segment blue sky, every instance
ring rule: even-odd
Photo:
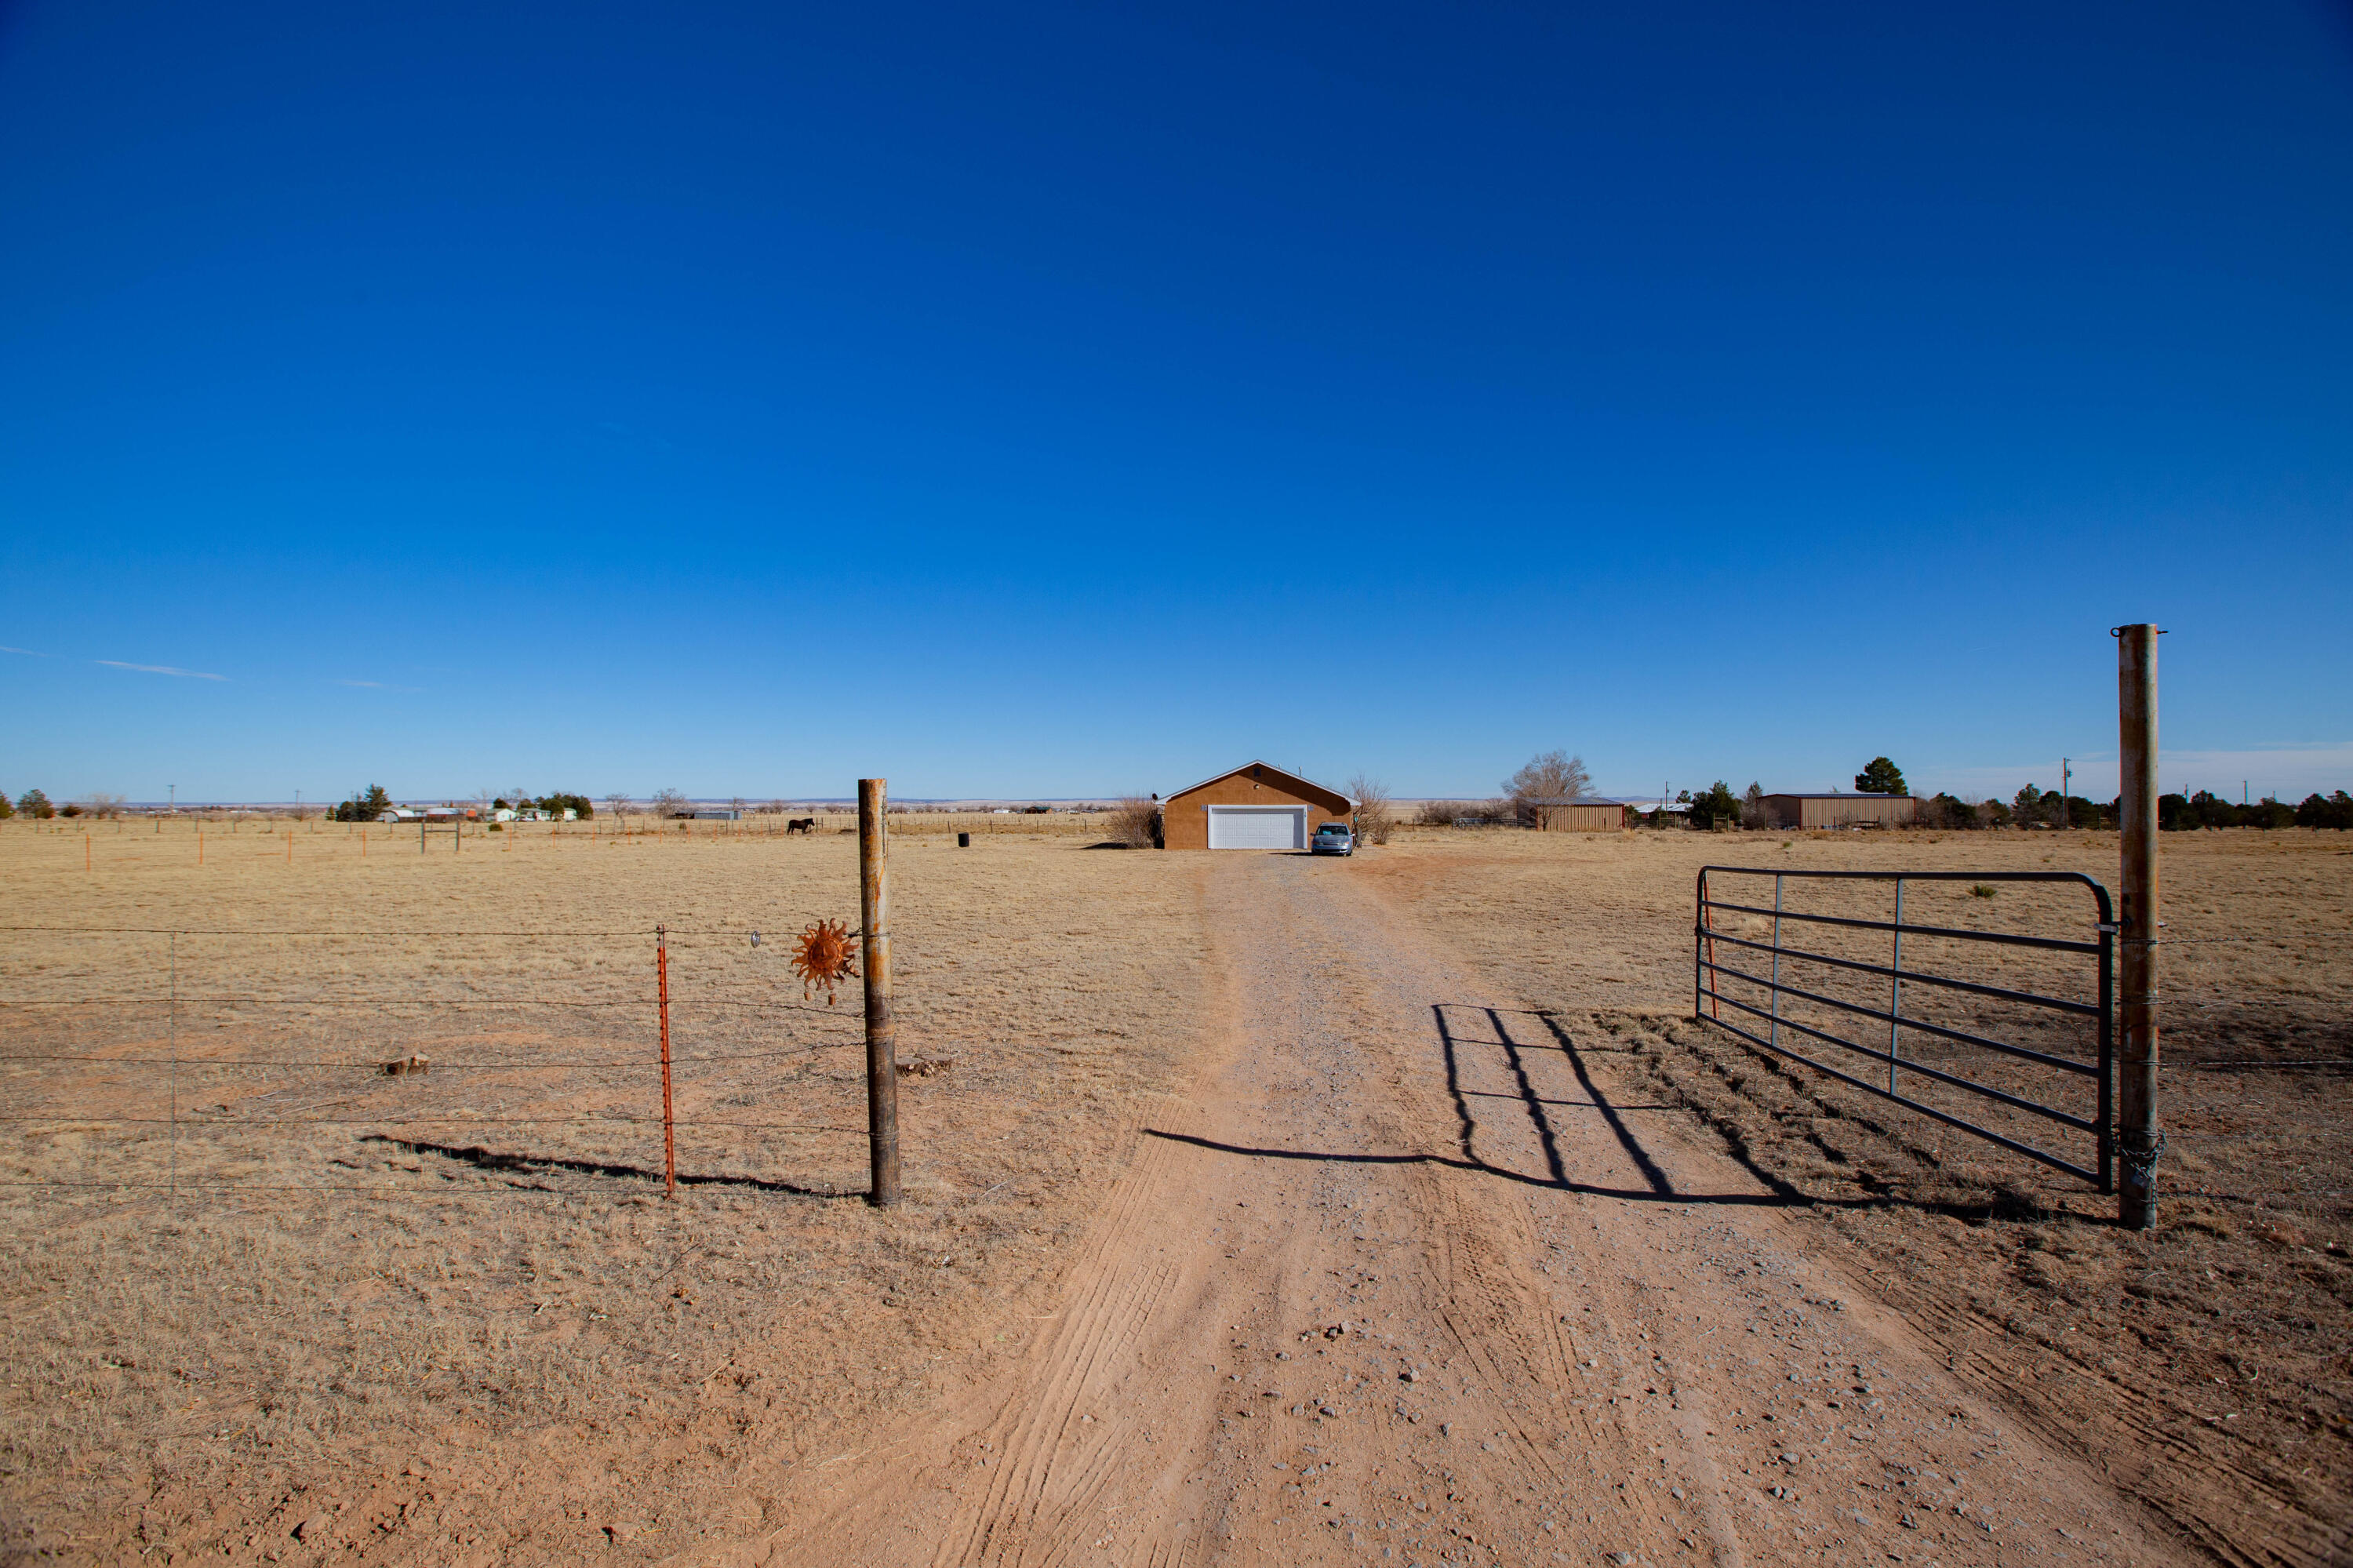
[[[1163,792],[1254,756],[1335,779],[1368,768],[1402,795],[1482,793],[1536,749],[1577,750],[1613,794],[1727,780],[1820,789],[1886,752],[1921,786],[2004,795],[2077,756],[2093,793],[2114,789],[2114,623],[2162,623],[2166,787],[2352,788],[2353,22],[2325,6],[1134,8],[147,5],[0,5],[0,788],[191,799],[328,799],[375,780],[406,798],[509,788],[838,796],[871,773],[910,796]]]

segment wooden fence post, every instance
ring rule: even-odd
[[[893,1206],[900,1199],[900,1168],[896,1111],[896,1078],[888,925],[886,779],[859,780],[859,822],[866,1016],[871,1173],[870,1202],[877,1207]]]
[[[2127,1229],[2153,1228],[2157,1215],[2154,1168],[2164,1143],[2158,1129],[2159,880],[2158,870],[2158,626],[2137,623],[2118,628],[2121,811],[2120,1044],[2118,1054],[2118,1220]]]

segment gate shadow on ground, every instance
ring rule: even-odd
[[[449,1146],[370,1134],[359,1141],[388,1145],[407,1152],[435,1155],[486,1171],[522,1174],[560,1171],[661,1183],[665,1178],[659,1170],[627,1164],[491,1150],[479,1146]],[[825,1199],[864,1198],[863,1192],[807,1186],[745,1176],[681,1173],[675,1178],[680,1186],[722,1186]]]
[[[1485,1174],[1525,1185],[1633,1202],[1767,1207],[1804,1206],[1817,1202],[1745,1159],[1740,1162],[1769,1192],[1725,1193],[1679,1191],[1624,1118],[1622,1111],[1668,1109],[1667,1106],[1617,1104],[1597,1085],[1586,1061],[1593,1048],[1580,1046],[1554,1013],[1438,1002],[1430,1007],[1444,1063],[1448,1094],[1456,1116],[1459,1154],[1323,1151],[1250,1147],[1147,1127],[1145,1135],[1219,1152],[1264,1159],[1390,1165],[1433,1164]],[[1643,1184],[1625,1187],[1575,1180],[1568,1173],[1550,1110],[1556,1107],[1597,1110]],[[1472,1101],[1508,1100],[1521,1108],[1542,1150],[1545,1170],[1540,1175],[1487,1160],[1476,1147],[1482,1126]],[[1464,1087],[1463,1054],[1465,1047],[1503,1049],[1514,1088],[1507,1094]],[[1528,1069],[1533,1059],[1548,1059],[1556,1054],[1566,1060],[1587,1098],[1574,1101],[1546,1098],[1536,1092]],[[1548,1038],[1522,1042],[1504,1022],[1506,1018],[1538,1020]],[[1475,1038],[1455,1014],[1484,1022],[1493,1038]]]

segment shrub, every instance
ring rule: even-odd
[[[583,794],[565,792],[554,792],[538,798],[535,801],[526,800],[517,802],[523,805],[535,805],[538,809],[554,813],[560,819],[564,810],[570,810],[575,812],[579,820],[587,821],[594,817],[594,809],[588,799]]]
[[[2353,828],[2353,798],[2340,789],[2326,799],[2315,791],[2295,809],[2294,819],[2296,825],[2346,831]]]
[[[37,788],[26,790],[16,800],[16,811],[37,820],[47,820],[57,816],[56,809],[43,791]]]
[[[330,814],[331,820],[343,822],[365,822],[378,821],[393,806],[388,795],[381,785],[373,784],[363,793],[357,794],[336,806]]]
[[[2203,789],[2187,797],[2178,794],[2159,796],[2158,822],[2161,831],[2185,831],[2202,828],[2251,827],[2268,830],[2294,825],[2353,827],[2353,800],[2338,790],[2331,800],[2315,793],[2301,806],[2294,809],[2272,798],[2251,803],[2232,802]],[[2114,807],[2103,809],[2112,815],[2117,811]]]
[[[1159,848],[1164,844],[1162,810],[1156,797],[1121,796],[1110,813],[1108,826],[1115,841],[1130,848]]]
[[[1709,830],[1718,821],[1737,821],[1741,814],[1742,803],[1725,780],[1718,780],[1706,791],[1692,800],[1690,806],[1690,820],[1692,827]]]
[[[16,806],[4,794],[0,794],[0,821],[13,818],[16,814]]]
[[[1920,814],[1922,824],[1934,829],[1953,830],[1974,830],[1982,825],[1976,807],[1947,792],[1940,792],[1923,803]]]

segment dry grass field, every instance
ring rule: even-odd
[[[13,1547],[113,1562],[152,1547],[260,1559],[427,1526],[454,1561],[632,1541],[639,1556],[682,1545],[716,1457],[823,1445],[935,1387],[944,1358],[965,1375],[1019,1343],[1089,1213],[1090,1181],[1124,1155],[1134,1119],[1191,1054],[1200,946],[1189,868],[1057,834],[895,840],[896,938],[910,1203],[885,1222],[856,1197],[865,1182],[858,997],[805,1002],[779,938],[818,917],[858,918],[855,838],[723,834],[506,834],[418,852],[415,832],[299,829],[208,835],[201,869],[185,830],[98,827],[86,872],[83,835],[11,823],[0,835],[8,924],[290,933],[146,936],[9,931],[0,950],[9,1131],[0,1169],[0,1306],[12,1328],[0,1384],[0,1499]],[[671,945],[681,1192],[662,1202],[652,927],[684,928]],[[385,1078],[377,1064],[417,1053],[434,1064],[423,1075]],[[146,1065],[27,1058],[142,1056]]]
[[[311,1561],[347,1549],[406,1561],[655,1560],[764,1520],[744,1463],[819,1466],[1026,1344],[1144,1122],[1192,1072],[1213,1019],[1202,896],[1209,857],[1093,850],[1081,818],[996,820],[959,851],[953,821],[896,823],[894,914],[909,1203],[887,1218],[866,1209],[857,998],[804,1000],[783,940],[814,918],[857,918],[854,838],[771,836],[762,822],[628,834],[543,829],[418,846],[415,831],[292,827],[206,831],[204,865],[185,826],[0,827],[0,1052],[9,1126],[0,1142],[0,1304],[12,1330],[0,1367],[0,1559]],[[1623,1042],[1622,1069],[1810,1213],[1822,1247],[1948,1349],[1955,1366],[2229,1561],[2326,1561],[2346,1542],[2353,1467],[2353,1226],[2348,1224],[2353,842],[2305,832],[2168,835],[2165,1207],[2153,1236],[2116,1233],[2096,1193],[1689,1022],[1692,885],[1702,863],[2071,871],[2114,881],[2113,835],[1567,835],[1413,830],[1341,869],[1525,1005],[1571,1015]],[[651,929],[670,926],[681,1190],[663,1200]],[[1951,905],[1954,922],[2074,917],[2036,891]],[[429,1070],[389,1078],[380,1065],[414,1054]]]

